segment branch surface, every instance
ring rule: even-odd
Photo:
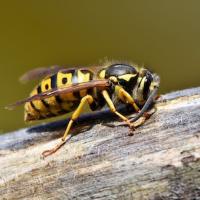
[[[112,128],[104,125],[111,119],[112,114],[106,111],[94,115],[88,114],[81,117],[77,123],[81,130],[74,128],[74,135],[69,142],[64,145],[60,150],[51,156],[44,159],[40,156],[43,151],[50,148],[58,143],[58,139],[62,134],[67,122],[68,121],[64,120],[48,124],[44,124],[37,126],[20,130],[0,136],[0,193],[1,199],[117,199],[198,199],[200,196],[200,87],[170,93],[162,96],[155,105],[157,110],[144,125],[136,129],[134,136],[128,136],[129,128],[118,126]],[[112,118],[112,124],[119,124],[116,120]]]

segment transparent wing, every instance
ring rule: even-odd
[[[27,98],[16,102],[17,103],[11,104],[5,107],[7,109],[12,109],[17,106],[21,105],[27,102],[30,102],[36,100],[40,100],[48,98],[52,96],[53,96],[75,92],[79,91],[83,89],[88,89],[95,88],[104,89],[111,86],[111,82],[109,80],[106,79],[102,80],[93,80],[89,82],[88,82],[73,84],[70,86],[65,87],[57,88],[41,93]]]
[[[27,72],[24,74],[19,78],[20,82],[25,83],[29,81],[40,79],[52,74],[56,73],[60,70],[62,69],[66,69],[66,68],[62,66],[58,66],[56,65],[54,66],[48,67],[44,67],[36,68]]]
[[[61,70],[64,70],[65,72],[69,71],[76,69],[76,68],[67,68],[63,66],[53,65],[55,66],[47,67],[41,67],[33,69],[27,72],[20,77],[19,80],[22,83],[26,83],[30,81],[35,80],[41,79],[45,77],[56,73]],[[94,66],[90,66],[87,68],[77,67],[78,70],[79,69],[85,69],[93,71],[95,73],[99,71],[102,67],[103,66],[98,66],[92,65]]]

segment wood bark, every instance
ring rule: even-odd
[[[100,113],[85,115],[78,120],[73,132],[74,136],[56,153],[44,159],[41,158],[41,153],[45,150],[52,147],[57,143],[62,135],[67,122],[66,120],[41,125],[20,130],[0,136],[0,199],[103,199],[200,199],[200,87],[170,93],[162,96],[155,104],[157,110],[144,125],[136,129],[133,136],[129,136],[129,128],[120,126],[112,127],[104,126],[108,121],[116,126],[119,122],[107,111]],[[81,130],[75,128],[81,126]]]

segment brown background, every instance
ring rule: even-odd
[[[58,0],[32,0],[28,1],[22,0],[17,1],[7,1],[1,2],[0,9],[0,70],[1,74],[0,83],[1,98],[0,101],[0,133],[1,133],[25,126],[23,119],[23,106],[13,111],[9,111],[2,109],[5,105],[27,96],[33,87],[34,83],[22,85],[18,82],[18,77],[26,71],[39,66],[49,66],[54,64],[71,66],[74,65],[86,65],[95,64],[106,58],[111,59],[128,60],[147,65],[161,76],[161,94],[170,91],[200,85],[199,72],[200,74],[200,58],[199,54],[200,44],[200,14],[199,10],[200,6],[200,1],[196,0],[170,0],[166,1],[154,0],[151,1],[145,0],[136,1],[132,0],[118,1],[110,0],[103,0],[99,1],[95,0],[76,1]]]

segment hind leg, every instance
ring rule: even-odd
[[[84,106],[86,103],[91,104],[92,104],[94,100],[92,96],[90,95],[86,95],[86,96],[82,98],[80,103],[79,105],[72,115],[70,120],[68,124],[64,134],[62,138],[61,139],[60,143],[55,146],[54,148],[47,150],[46,150],[42,153],[43,157],[46,157],[54,153],[63,145],[64,145],[69,138],[66,137],[69,135],[71,127],[72,127],[73,123],[80,115]]]

